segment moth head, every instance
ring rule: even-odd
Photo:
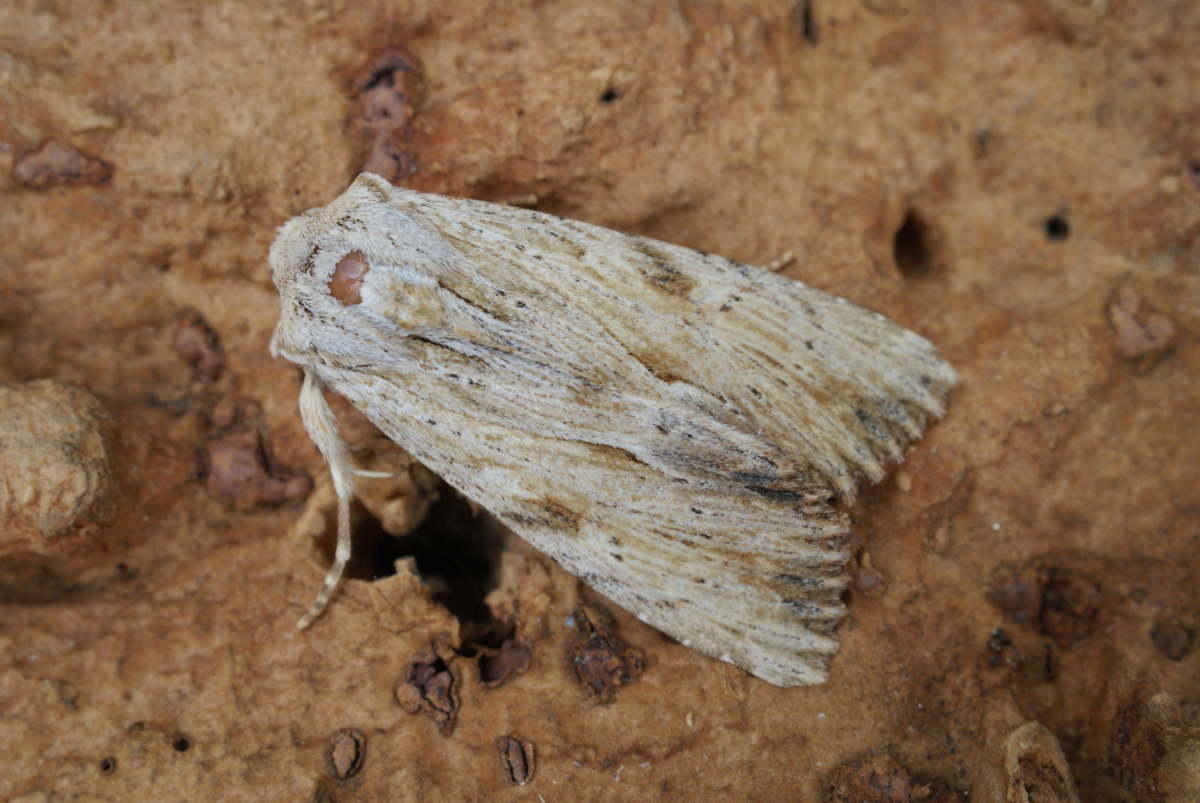
[[[352,342],[370,336],[377,342],[396,339],[439,323],[437,297],[439,278],[454,270],[462,257],[422,211],[422,195],[393,187],[382,178],[364,172],[339,197],[326,206],[309,210],[283,224],[268,254],[280,298],[281,314],[272,342],[272,352],[305,364],[339,344],[351,349]]]

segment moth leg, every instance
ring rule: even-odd
[[[321,589],[309,610],[298,623],[299,629],[305,629],[321,614],[339,585],[351,552],[350,504],[353,494],[353,469],[350,463],[346,445],[338,432],[336,419],[322,392],[322,385],[312,370],[305,369],[303,383],[299,398],[299,406],[302,420],[309,435],[328,464],[337,498],[337,543],[334,561],[327,573]]]
[[[388,479],[394,476],[393,472],[358,469],[352,469],[352,473],[356,476],[370,478],[375,478]]]

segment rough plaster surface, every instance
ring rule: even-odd
[[[1007,746],[1023,723],[1036,721],[1048,766],[1061,776],[1056,739],[1081,800],[1196,800],[1200,709],[1200,597],[1195,580],[1200,543],[1200,7],[1189,0],[1097,0],[520,3],[326,1],[152,4],[10,0],[0,14],[0,383],[50,378],[89,389],[110,411],[117,490],[109,520],[70,556],[6,555],[0,563],[0,798],[15,800],[1001,800],[1039,788]],[[948,412],[891,478],[857,502],[856,583],[828,684],[782,691],[679,646],[597,598],[539,554],[465,510],[340,403],[347,436],[397,478],[371,491],[358,520],[370,554],[317,626],[294,630],[322,576],[331,504],[323,467],[295,412],[297,372],[266,354],[277,306],[264,259],[276,225],[335,196],[364,164],[418,189],[510,201],[763,264],[791,251],[788,274],[886,313],[935,341],[963,377]],[[371,581],[395,557],[400,572]]]

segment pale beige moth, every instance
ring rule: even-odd
[[[336,200],[286,222],[269,253],[282,308],[271,350],[304,368],[300,407],[304,424],[329,465],[339,504],[336,558],[302,628],[322,611],[337,586],[351,548],[349,507],[356,473],[322,389],[330,388],[348,399],[394,442],[595,590],[685,645],[781,686],[821,683],[837,646],[835,629],[844,613],[849,522],[837,503],[850,503],[862,482],[877,482],[943,406],[956,374],[929,342],[885,317],[793,280],[718,256],[521,208],[408,191],[365,172]]]

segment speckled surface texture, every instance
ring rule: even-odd
[[[1200,790],[1200,561],[1200,5],[1122,0],[527,3],[122,3],[12,1],[0,8],[0,384],[50,379],[91,393],[71,415],[104,422],[104,511],[77,506],[61,543],[4,536],[0,561],[0,797],[5,800],[753,800],[922,801],[994,800],[1187,801]],[[363,465],[389,468],[394,479],[366,488],[357,520],[365,555],[325,617],[303,634],[294,625],[319,585],[328,549],[332,491],[295,410],[298,373],[266,352],[278,310],[264,255],[279,223],[336,196],[365,165],[416,189],[508,201],[761,264],[791,252],[787,274],[875,309],[932,339],[962,376],[947,413],[891,476],[852,507],[859,542],[841,650],[823,687],[780,690],[679,646],[612,606],[444,490],[342,402],[335,406]],[[29,471],[20,454],[4,450],[4,481]],[[397,573],[370,580],[399,557]]]

